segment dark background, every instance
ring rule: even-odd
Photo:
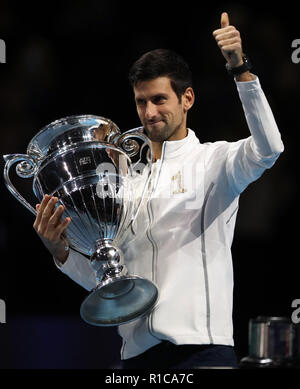
[[[41,127],[55,120],[69,115],[90,113],[110,118],[124,131],[139,125],[131,90],[127,80],[128,67],[143,53],[154,48],[171,48],[185,57],[193,71],[196,102],[189,115],[188,126],[195,130],[201,142],[221,140],[235,141],[249,134],[234,82],[226,73],[224,66],[225,62],[212,36],[213,30],[219,28],[221,12],[228,11],[231,23],[241,32],[244,51],[249,55],[254,65],[253,71],[259,78],[273,111],[285,145],[285,151],[276,164],[242,194],[233,249],[235,279],[233,319],[236,348],[239,357],[247,356],[248,320],[259,315],[291,316],[293,299],[300,298],[299,282],[300,268],[298,251],[298,206],[296,202],[298,190],[296,173],[298,169],[297,134],[299,126],[299,95],[300,65],[292,62],[292,41],[300,38],[299,17],[292,3],[273,3],[271,7],[252,3],[213,3],[203,6],[198,2],[147,2],[87,1],[26,3],[2,1],[0,7],[0,38],[6,42],[6,64],[0,64],[0,154],[25,153],[28,143]],[[86,324],[79,318],[79,306],[88,293],[57,270],[50,256],[32,228],[34,216],[10,195],[1,179],[0,256],[0,298],[6,301],[7,313],[7,324],[0,324],[0,368],[106,368],[118,360],[120,340],[114,329],[97,328]],[[17,186],[22,194],[30,193],[30,184],[22,181]]]

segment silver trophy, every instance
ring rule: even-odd
[[[72,219],[65,235],[66,240],[70,247],[89,257],[90,263],[96,275],[97,285],[81,304],[80,313],[83,320],[90,324],[100,326],[112,326],[127,323],[150,311],[154,306],[158,296],[158,290],[151,281],[135,275],[129,275],[120,246],[125,241],[131,226],[145,200],[151,172],[152,155],[150,142],[142,132],[142,128],[133,129],[122,134],[119,129],[111,120],[93,115],[69,116],[51,123],[40,130],[29,143],[26,154],[15,154],[5,155],[4,179],[9,190],[26,208],[36,215],[36,211],[24,197],[17,191],[10,178],[9,172],[12,165],[17,163],[16,170],[17,175],[23,178],[32,178],[33,193],[40,202],[46,193],[59,198],[57,205],[65,206],[64,216]],[[146,158],[147,164],[142,164],[142,158]]]

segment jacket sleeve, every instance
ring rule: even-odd
[[[245,139],[232,143],[228,150],[226,170],[230,185],[237,193],[241,193],[249,184],[261,176],[265,169],[271,168],[284,148],[279,131],[269,104],[262,89],[258,77],[255,80],[247,82],[236,82],[237,88],[251,136]]]
[[[57,267],[65,274],[88,291],[92,290],[96,285],[96,279],[95,274],[92,268],[88,259],[83,255],[71,249],[70,250],[69,255],[66,261],[62,266],[54,257],[54,261]]]

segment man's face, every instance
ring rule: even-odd
[[[149,138],[154,142],[162,142],[166,140],[176,140],[183,139],[186,135],[186,115],[187,111],[192,105],[194,96],[192,92],[192,87],[187,89],[180,102],[176,94],[172,88],[169,77],[159,77],[152,80],[138,82],[134,89],[135,100],[139,117]],[[192,103],[189,102],[192,93]]]

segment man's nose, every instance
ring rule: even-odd
[[[145,113],[145,116],[147,120],[150,120],[157,116],[157,109],[156,105],[151,102],[147,102]]]

